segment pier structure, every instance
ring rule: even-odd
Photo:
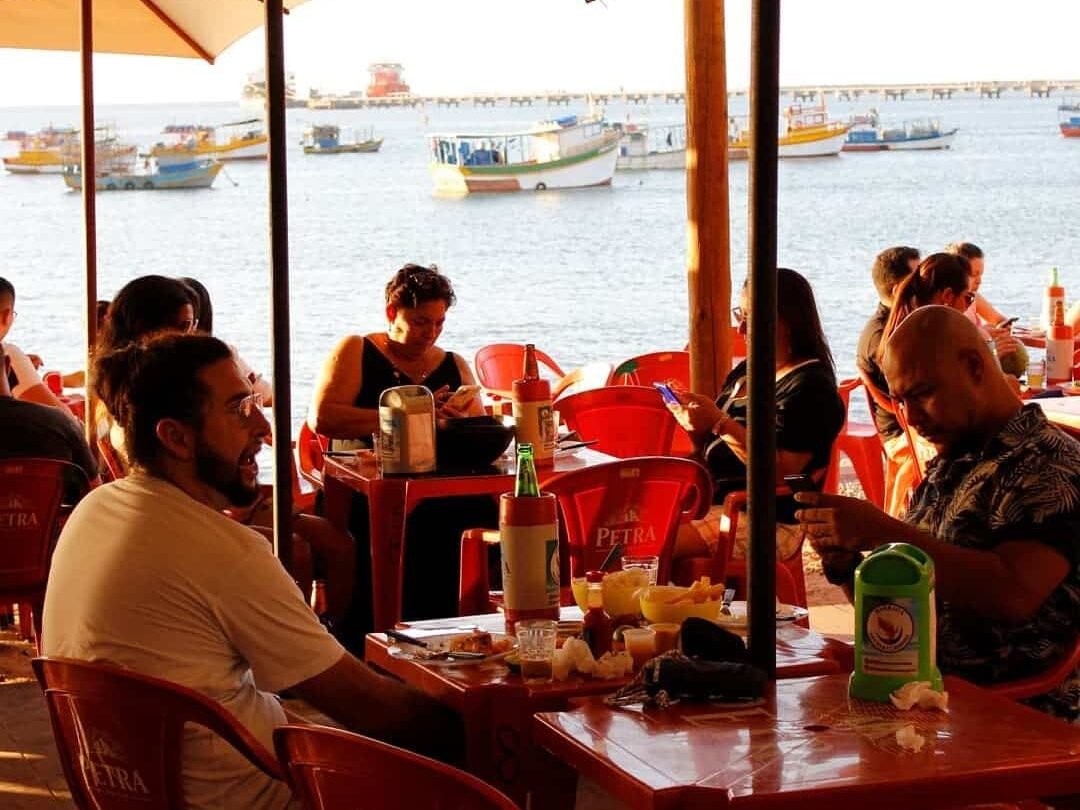
[[[628,104],[684,104],[686,95],[684,90],[650,91],[620,89],[616,91],[548,91],[521,93],[481,93],[440,95],[390,94],[378,97],[366,97],[358,91],[338,96],[314,91],[307,105],[314,109],[339,109],[434,106],[438,107],[565,106],[592,101],[602,105],[617,102]],[[1055,93],[1080,90],[1080,80],[1039,80],[1010,80],[942,83],[819,85],[781,87],[781,95],[795,103],[810,103],[830,99],[856,102],[866,96],[899,101],[918,97],[945,101],[962,94],[997,99],[1008,93],[1021,93],[1033,98],[1049,98]],[[728,94],[733,97],[746,96],[746,89],[734,89]]]

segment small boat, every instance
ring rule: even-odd
[[[610,184],[615,170],[620,134],[599,115],[581,117],[570,115],[559,119],[540,123],[527,131],[485,134],[437,134],[430,137],[431,169],[437,192],[456,194],[591,187]]]
[[[881,123],[876,110],[872,109],[868,114],[855,116],[850,120],[851,126],[843,146],[843,151],[891,151],[949,149],[958,129],[944,130],[937,118],[925,118],[906,121],[897,126],[885,127]]]
[[[80,161],[81,141],[79,130],[71,128],[56,128],[51,126],[36,133],[32,133],[20,141],[20,149],[17,155],[2,158],[4,167],[9,173],[26,174],[61,174],[66,165]],[[138,147],[128,144],[121,144],[112,126],[97,127],[95,135],[97,165],[102,167],[119,168],[134,162]]]
[[[791,105],[784,111],[784,125],[778,136],[778,158],[824,157],[838,155],[851,124],[829,120],[825,105],[806,107],[800,105]],[[751,135],[746,118],[729,118],[729,160],[748,159]]]
[[[1059,126],[1061,134],[1065,137],[1080,137],[1080,102],[1070,101],[1065,101],[1058,107],[1059,119]]]
[[[220,161],[249,160],[266,160],[268,139],[261,119],[255,118],[215,126],[186,124],[166,126],[162,133],[168,137],[153,146],[146,156],[155,158],[160,166],[170,163],[186,164],[202,159],[212,159]]]
[[[360,133],[359,138],[355,137],[345,142],[341,140],[341,128],[334,125],[313,125],[305,131],[302,143],[304,154],[311,154],[373,153],[378,151],[384,139],[374,137],[374,129],[369,129]]]
[[[214,160],[201,160],[187,163],[172,163],[158,164],[150,160],[144,171],[99,172],[95,183],[97,191],[128,190],[165,190],[210,188],[218,174],[223,168],[223,164]],[[82,178],[78,165],[69,165],[64,169],[63,178],[69,189],[82,189]]]
[[[686,164],[686,129],[685,124],[650,126],[632,124],[623,125],[615,123],[614,128],[622,133],[619,145],[619,154],[616,164],[616,170],[684,169]]]

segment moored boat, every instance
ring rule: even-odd
[[[618,155],[619,133],[596,114],[583,118],[572,115],[552,121],[545,121],[526,131],[507,133],[477,134],[437,134],[430,137],[431,170],[437,191],[456,194],[575,188],[611,184]]]
[[[152,161],[145,171],[123,171],[99,173],[96,179],[95,187],[98,191],[127,190],[165,190],[210,188],[218,174],[223,168],[223,164],[213,160],[201,160],[187,163],[175,163],[157,164]],[[77,165],[69,165],[64,169],[63,178],[68,188],[77,190],[82,188],[82,176]]]
[[[949,149],[958,129],[945,130],[937,118],[925,118],[907,121],[895,126],[882,126],[877,111],[872,108],[868,114],[855,116],[850,120],[851,126],[843,146],[843,151],[891,151]]]
[[[1058,106],[1059,120],[1059,127],[1061,134],[1065,137],[1080,137],[1080,102],[1072,101],[1065,101]]]
[[[268,139],[261,119],[254,118],[215,126],[182,124],[167,126],[163,131],[167,139],[154,145],[148,155],[156,159],[161,166],[171,163],[185,164],[202,159],[212,159],[221,161],[266,160]]]
[[[58,174],[63,173],[65,165],[77,162],[80,158],[81,142],[79,131],[72,128],[56,128],[50,127],[22,138],[18,155],[4,157],[2,161],[6,171],[17,174]],[[136,157],[137,147],[130,144],[122,144],[111,126],[101,126],[95,132],[96,161],[100,168],[121,168],[132,163]]]
[[[686,156],[686,124],[678,124],[655,126],[631,124],[615,124],[615,129],[621,132],[621,138],[619,144],[619,154],[616,164],[616,170],[684,169]]]
[[[784,111],[784,125],[778,136],[778,158],[824,157],[838,155],[851,125],[838,121],[829,120],[825,105],[810,107],[791,105]],[[729,160],[748,159],[751,139],[751,133],[745,118],[730,118],[729,123]]]
[[[368,153],[377,152],[383,143],[383,139],[374,137],[374,130],[370,128],[361,132],[358,137],[353,137],[343,141],[340,127],[333,125],[313,125],[305,131],[302,146],[305,154],[319,154]]]

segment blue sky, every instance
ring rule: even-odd
[[[312,85],[331,92],[363,88],[369,61],[394,60],[406,65],[406,79],[417,93],[544,90],[675,89],[683,85],[683,1],[674,0],[494,0],[470,3],[441,0],[311,0],[286,19],[287,62],[302,92]],[[897,4],[877,0],[786,0],[783,5],[781,81],[789,84],[948,81],[980,79],[1078,78],[1075,35],[1080,29],[1080,4],[1071,0],[1030,0],[1022,4],[993,0],[906,0]],[[212,66],[188,60],[103,55],[96,58],[96,90],[99,103],[231,100],[237,98],[247,73],[259,67],[263,59],[262,32],[255,32],[233,46]],[[77,103],[80,88],[76,55],[0,49],[0,106]],[[729,87],[745,87],[749,78],[749,0],[728,0],[726,7]]]

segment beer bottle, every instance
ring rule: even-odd
[[[535,465],[532,445],[528,443],[523,443],[518,445],[518,453],[514,493],[514,497],[539,497],[540,493]]]
[[[535,345],[530,343],[525,345],[525,349],[523,375],[523,380],[539,380],[539,373]]]

